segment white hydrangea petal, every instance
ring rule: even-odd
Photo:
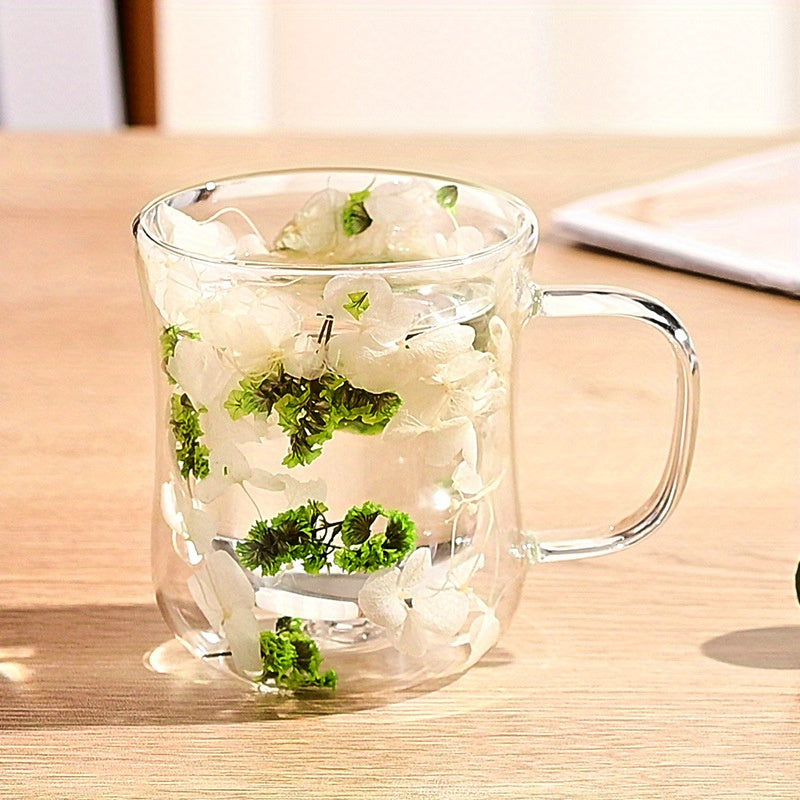
[[[399,410],[388,423],[382,432],[382,436],[386,438],[405,438],[419,436],[427,432],[429,429],[422,421],[410,413],[407,407],[401,406]]]
[[[328,344],[328,362],[331,368],[349,379],[349,375],[358,371],[364,359],[369,359],[371,355],[369,352],[361,353],[367,349],[366,343],[361,332],[349,332],[334,335]]]
[[[375,187],[363,204],[375,224],[384,224],[387,229],[385,249],[396,258],[435,257],[434,234],[438,231],[452,231],[456,224],[454,219],[437,201],[436,190],[430,182],[419,179],[403,179],[383,183]]]
[[[489,322],[489,350],[496,358],[499,369],[504,373],[510,371],[513,347],[513,340],[508,327],[501,317],[494,315]]]
[[[444,381],[450,383],[458,383],[462,385],[471,386],[478,384],[485,379],[492,363],[492,357],[488,354],[471,349],[457,354],[442,365],[437,375]]]
[[[168,481],[161,484],[160,499],[160,507],[163,520],[172,531],[179,534],[184,533],[184,520],[183,515],[178,509],[176,493],[172,481]]]
[[[227,640],[235,667],[241,673],[260,673],[262,668],[260,649],[260,625],[251,609],[242,607],[234,610],[228,618],[224,621],[221,632]]]
[[[187,490],[188,482],[176,478],[168,482],[170,488],[167,488],[167,484],[162,485],[162,506],[165,500],[170,503],[174,502],[174,508],[181,520],[181,524],[185,528],[187,513],[194,508],[193,499]]]
[[[365,230],[351,237],[344,233],[342,212],[351,195],[332,189],[326,189],[311,196],[304,205],[283,228],[274,242],[275,248],[295,250],[329,263],[363,263],[373,261],[395,261],[456,255],[474,252],[484,246],[483,236],[477,228],[459,225],[455,215],[438,202],[437,192],[440,187],[428,180],[400,178],[366,186],[367,194],[363,201],[364,207],[372,222]]]
[[[398,629],[404,623],[408,613],[408,607],[398,595],[398,583],[400,572],[396,567],[374,573],[365,582],[358,595],[358,602],[364,616],[375,624],[388,629]]]
[[[492,608],[478,595],[473,591],[469,591],[468,594],[470,601],[470,608],[471,612],[477,611],[481,613],[493,613]]]
[[[212,452],[227,443],[244,444],[250,442],[256,442],[262,438],[269,438],[281,431],[278,425],[269,421],[265,414],[247,415],[238,419],[233,420],[221,401],[208,406],[200,419],[203,432],[203,443],[207,445]],[[231,386],[224,390],[223,395],[226,399],[229,393],[228,388],[235,388]]]
[[[289,475],[280,475],[279,477],[283,480],[284,486],[284,491],[287,505],[291,508],[301,505],[311,500],[324,502],[327,495],[327,486],[324,480],[320,478],[301,481]]]
[[[258,288],[253,291],[254,299],[250,315],[257,324],[261,327],[272,342],[280,342],[291,332],[299,332],[301,321],[300,315],[281,295],[270,289]]]
[[[197,499],[206,504],[211,503],[227,491],[231,487],[232,483],[220,472],[215,474],[211,473],[201,480],[196,483],[195,492]]]
[[[477,456],[478,452],[477,437],[477,433],[473,424],[470,421],[468,426],[464,433],[461,448],[461,453],[464,460],[472,469],[476,469],[477,465]]]
[[[472,454],[472,449],[475,433],[473,425],[467,418],[457,418],[444,422],[427,432],[424,439],[426,461],[433,466],[445,466],[450,464],[460,452],[464,452],[466,461]]]
[[[418,589],[417,594],[431,595],[446,589],[456,589],[467,592],[470,602],[470,610],[483,610],[482,601],[468,588],[473,576],[484,565],[484,555],[471,546],[460,549],[452,558],[437,561],[427,575],[423,586]]]
[[[413,324],[426,310],[422,303],[406,298],[395,295],[394,301],[389,309],[380,317],[375,316],[367,319],[371,336],[380,345],[386,347],[403,344],[408,336]],[[370,324],[373,319],[378,321],[374,324]]]
[[[219,291],[197,304],[192,314],[192,320],[202,339],[220,350],[242,372],[254,372],[267,367],[280,358],[280,344],[299,330],[300,322],[298,315],[279,297],[273,292],[264,290],[255,290],[247,286],[238,285],[226,291]]]
[[[188,536],[194,545],[199,554],[203,554],[210,550],[213,540],[218,532],[218,524],[215,517],[202,509],[192,508],[185,514],[185,523]]]
[[[221,443],[209,451],[209,472],[207,476],[196,483],[195,494],[199,500],[208,504],[218,497],[234,484],[240,484],[251,476],[252,471],[246,458],[234,443],[229,441]]]
[[[219,633],[224,617],[223,610],[210,577],[207,565],[205,563],[187,580],[187,585],[190,595],[213,629]]]
[[[245,372],[260,369],[264,366],[270,366],[280,358],[283,352],[283,344],[299,334],[301,325],[298,315],[292,310],[272,299],[259,298],[255,309],[247,323],[252,327],[250,345],[246,349],[240,342],[233,349],[235,363]],[[249,358],[249,364],[244,360]]]
[[[461,353],[468,351],[472,347],[475,336],[475,330],[470,326],[455,323],[439,327],[410,338],[406,345],[409,352],[410,367],[419,375],[434,375],[444,365]]]
[[[421,206],[430,192],[420,191],[420,186],[416,180],[390,180],[376,186],[364,202],[365,208],[373,220],[390,221],[399,227],[415,222],[420,213]]]
[[[393,227],[387,238],[386,247],[387,254],[392,261],[409,261],[436,258],[439,254],[436,246],[435,233],[430,229],[431,220],[425,219],[420,225],[410,228]]]
[[[436,237],[437,256],[447,257],[471,254],[484,248],[485,240],[481,231],[473,226],[459,226],[447,237],[441,234]]]
[[[262,327],[254,318],[240,317],[231,321],[231,328],[229,334],[229,341],[226,352],[241,372],[248,373],[267,371],[279,357],[281,353],[278,342],[273,338],[278,332]]]
[[[467,588],[475,573],[483,567],[485,559],[484,554],[476,551],[470,547],[462,550],[454,556],[449,565],[447,576],[447,582],[449,586],[463,590]]]
[[[196,220],[187,214],[165,203],[160,203],[156,210],[157,223],[164,235],[165,241],[185,251],[213,258],[228,258],[234,255],[236,247],[236,238],[228,226],[219,221],[204,222]]]
[[[337,321],[368,326],[383,321],[394,305],[393,293],[389,284],[383,277],[364,275],[339,275],[332,278],[327,282],[323,291],[323,304],[325,312],[332,315]],[[349,294],[362,294],[367,293],[368,306],[357,320],[344,307],[352,302]]]
[[[254,319],[243,316],[231,317],[220,315],[213,323],[215,329],[213,340],[225,353],[227,358],[233,363],[240,372],[247,373],[265,371],[280,357],[278,343],[272,339],[272,332],[261,327]],[[203,327],[203,323],[198,323],[199,327]]]
[[[474,393],[473,416],[477,417],[482,416],[489,416],[506,404],[506,389],[499,374],[493,369],[489,374],[484,384],[480,387],[480,391]]]
[[[154,299],[158,305],[164,288],[163,284],[167,273],[167,253],[156,245],[143,231],[141,226],[136,235],[137,246],[147,271],[148,283]]]
[[[430,547],[419,547],[407,559],[397,580],[397,591],[401,597],[408,598],[412,596],[416,588],[423,583],[426,575],[430,570],[432,562]]]
[[[344,235],[340,237],[336,251],[331,255],[337,263],[358,263],[377,262],[389,260],[386,250],[386,240],[391,227],[382,220],[374,218],[372,224],[364,231],[355,236],[349,237]]]
[[[445,419],[451,419],[457,417],[473,418],[474,400],[471,394],[467,390],[453,386],[447,386],[444,390],[444,400],[440,414],[440,418]]]
[[[254,602],[254,590],[245,572],[236,560],[228,552],[221,550],[214,550],[205,557],[204,562],[210,581],[225,617],[230,616],[236,608],[243,608],[252,609]]]
[[[201,423],[203,434],[203,443],[211,450],[228,441],[242,441],[238,438],[230,435],[239,431],[232,426],[233,421],[225,408],[218,402],[205,407],[206,411],[203,415]]]
[[[327,493],[327,487],[323,479],[312,479],[304,481],[299,480],[288,474],[282,473],[274,474],[266,470],[254,468],[247,482],[255,487],[270,491],[285,493],[287,506],[293,508],[303,504],[310,500],[324,501]]]
[[[337,243],[338,221],[342,210],[348,199],[347,194],[331,188],[327,188],[312,195],[278,235],[273,245],[277,249],[288,249],[312,254],[321,253],[333,249]]]
[[[230,342],[230,326],[237,319],[249,315],[254,307],[255,296],[249,287],[242,285],[238,285],[227,289],[215,287],[215,291],[206,295],[197,305],[194,314],[196,325],[202,339],[222,348],[229,346]]]
[[[469,599],[464,592],[454,589],[446,589],[441,591],[416,597],[412,601],[412,607],[427,628],[439,635],[450,638],[459,632],[466,622],[469,612]]]
[[[331,339],[328,349],[328,365],[355,386],[374,393],[396,390],[403,372],[400,351],[396,349],[384,348],[379,345],[368,332],[338,334]]]
[[[420,378],[416,380],[406,383],[398,392],[403,402],[402,408],[411,416],[428,427],[432,427],[441,421],[442,414],[447,408],[448,397],[446,389],[439,383],[426,378]]]
[[[329,188],[316,193],[305,205],[296,219],[296,223],[302,232],[305,249],[312,253],[323,252],[335,246],[341,212],[348,199],[345,193]]]
[[[447,257],[450,255],[449,244],[449,237],[438,231],[434,236],[433,243],[438,256],[443,257]]]
[[[428,637],[425,625],[423,620],[417,612],[412,608],[407,611],[407,619],[395,641],[395,647],[401,652],[412,657],[421,657],[427,652],[428,646]]]
[[[283,367],[286,372],[294,377],[312,380],[320,377],[326,368],[325,348],[313,336],[300,334],[291,337],[282,344],[281,348],[283,355]]]
[[[478,493],[483,487],[483,481],[479,473],[469,464],[465,461],[461,461],[458,465],[453,473],[452,478],[453,487],[458,491],[465,495],[472,495]]]
[[[491,648],[497,643],[501,630],[500,623],[493,611],[488,611],[474,619],[469,630],[470,655],[464,665],[464,669],[471,667]]]
[[[209,455],[209,468],[216,473],[221,473],[231,484],[238,483],[249,478],[251,474],[251,469],[247,460],[239,448],[232,441],[216,447]]]
[[[184,258],[174,260],[171,264],[165,264],[160,279],[154,283],[154,301],[166,322],[171,325],[183,326],[191,317],[192,312],[201,296],[201,277],[198,269],[193,262]]]
[[[222,363],[214,347],[207,342],[189,337],[180,337],[175,347],[174,355],[170,359],[168,365],[169,373],[187,395],[196,409],[209,406],[217,400],[232,377],[230,370]]]
[[[254,487],[270,491],[284,491],[286,483],[282,476],[275,474],[263,469],[257,468],[252,470],[250,475],[246,481]]]

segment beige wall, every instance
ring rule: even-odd
[[[341,132],[356,131],[518,132],[537,131],[734,134],[775,132],[800,125],[800,1],[728,2],[707,0],[660,2],[641,0],[562,2],[527,1],[385,0],[158,0],[160,119],[169,130],[257,131],[269,128]]]

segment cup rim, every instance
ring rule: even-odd
[[[520,198],[506,191],[492,186],[432,173],[384,167],[311,167],[257,171],[227,176],[202,182],[167,192],[149,201],[134,217],[131,226],[133,237],[137,239],[140,232],[154,245],[178,257],[230,270],[299,277],[313,274],[318,276],[337,275],[343,272],[356,273],[384,273],[409,272],[461,268],[488,258],[492,258],[524,241],[526,254],[534,252],[539,241],[539,222],[533,210]],[[163,240],[142,220],[159,205],[188,192],[195,192],[198,196],[213,191],[220,185],[264,178],[310,174],[330,175],[341,174],[355,174],[411,177],[454,184],[476,190],[502,200],[518,212],[520,217],[512,234],[500,241],[476,251],[461,255],[387,262],[344,262],[329,264],[292,264],[280,261],[256,260],[237,258],[223,259],[183,249]]]

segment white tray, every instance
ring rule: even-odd
[[[800,296],[800,142],[720,163],[663,180],[594,196],[557,209],[551,217],[557,234],[570,240],[681,269]]]

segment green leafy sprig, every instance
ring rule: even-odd
[[[199,438],[204,434],[199,421],[199,410],[195,408],[187,395],[175,393],[170,397],[170,416],[169,423],[176,442],[176,456],[181,475],[186,480],[192,475],[199,480],[207,476],[209,472],[208,448],[200,443]]]
[[[234,420],[249,414],[277,412],[279,425],[289,438],[289,451],[282,463],[288,467],[309,464],[321,454],[323,443],[331,438],[336,430],[346,429],[365,434],[380,433],[401,405],[401,399],[394,393],[372,393],[354,386],[341,376],[328,371],[316,379],[297,378],[290,375],[280,365],[268,375],[249,376],[240,382],[240,388],[232,391],[224,405]]]
[[[341,525],[342,547],[334,553],[334,563],[348,573],[357,572],[373,572],[383,568],[392,566],[400,561],[414,549],[416,542],[416,527],[406,513],[395,511],[387,511],[378,504],[369,501],[361,506],[351,508],[346,514]],[[385,531],[381,533],[372,533],[373,526],[380,517],[387,519]]]
[[[436,198],[439,205],[448,210],[453,210],[458,200],[458,189],[456,185],[452,184],[441,186],[436,194]]]
[[[179,339],[184,337],[194,339],[200,339],[199,333],[182,329],[175,325],[171,325],[163,328],[159,338],[162,370],[165,374],[169,383],[173,384],[177,383],[168,370],[168,363],[174,354]]]
[[[292,690],[313,687],[335,689],[338,677],[334,670],[329,670],[324,673],[320,672],[322,658],[317,643],[303,631],[303,623],[302,619],[285,616],[278,619],[275,631],[263,631],[260,635],[260,643],[262,666],[263,670],[259,680],[265,683],[270,682],[281,688]]]
[[[247,537],[237,544],[236,552],[241,564],[249,570],[260,568],[264,574],[275,575],[286,565],[299,561],[307,573],[316,574],[333,563],[348,573],[361,572],[368,573],[397,564],[415,548],[417,538],[415,525],[406,513],[386,509],[371,501],[350,508],[341,521],[330,522],[325,515],[327,508],[322,502],[309,500],[305,505],[279,513],[269,521],[259,520],[248,531]],[[385,531],[373,530],[381,517],[386,520]]]
[[[208,448],[200,444],[199,440],[203,433],[198,414],[206,409],[196,409],[187,394],[176,392],[170,398],[170,413],[169,424],[176,441],[176,456],[181,476],[187,480],[191,474],[198,480],[207,476],[209,471]],[[184,337],[199,339],[198,333],[182,329],[175,325],[164,327],[159,337],[162,369],[171,385],[177,383],[168,370],[170,360],[174,355],[178,341]]]
[[[370,196],[370,189],[366,189],[361,191],[349,194],[349,198],[342,211],[342,219],[343,229],[346,236],[351,237],[363,232],[371,225],[373,220],[369,215],[364,205],[364,201]]]
[[[344,310],[348,312],[354,319],[359,320],[363,313],[367,311],[370,306],[369,293],[365,291],[359,291],[348,293],[348,297],[349,301],[342,306]]]

